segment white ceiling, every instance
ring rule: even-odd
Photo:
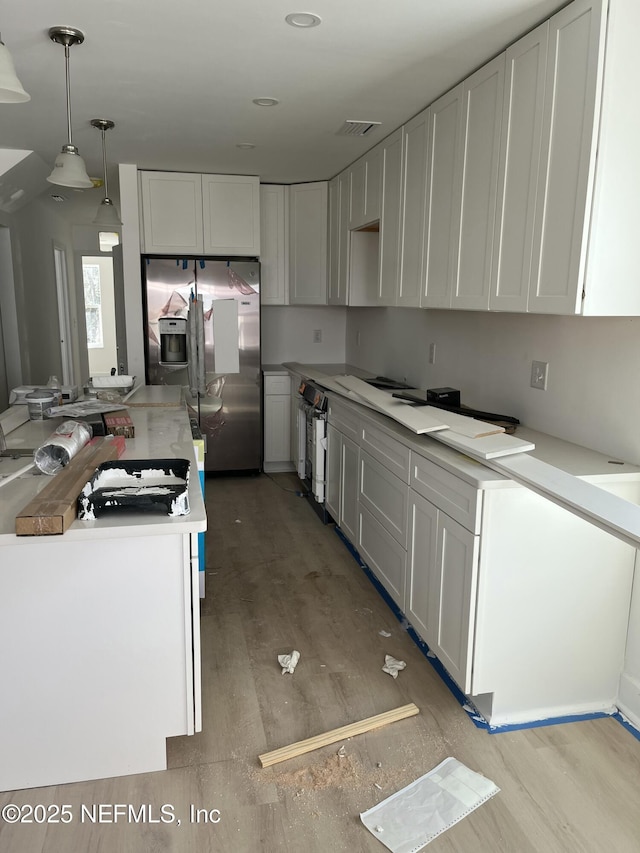
[[[141,168],[259,175],[263,181],[286,183],[330,178],[485,61],[564,4],[563,0],[314,0],[310,3],[293,0],[101,0],[6,0],[0,6],[0,32],[32,101],[25,104],[0,104],[0,148],[32,149],[51,165],[66,138],[64,48],[48,40],[48,28],[58,25],[74,26],[85,32],[85,43],[70,50],[73,138],[92,175],[101,176],[100,133],[88,124],[95,117],[111,118],[117,126],[107,134],[108,161],[134,163]],[[383,126],[363,139],[335,135],[346,119],[380,120]],[[322,26],[304,30],[287,26],[284,15],[302,10],[321,16]],[[277,97],[280,105],[269,108],[254,106],[252,98]],[[236,144],[252,142],[256,149],[243,152]]]

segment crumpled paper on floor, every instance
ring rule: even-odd
[[[278,661],[282,668],[282,674],[293,674],[300,657],[300,652],[294,649],[290,654],[278,655]]]
[[[382,668],[382,671],[391,675],[394,679],[398,677],[398,672],[402,670],[406,667],[406,662],[396,659],[389,655],[385,655],[385,664]]]
[[[468,815],[501,790],[491,781],[450,756],[427,774],[360,815],[363,824],[391,853],[416,853],[439,835]]]

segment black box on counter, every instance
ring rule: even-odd
[[[460,407],[460,391],[456,389],[448,387],[441,387],[443,388],[427,389],[427,401],[455,407]]]

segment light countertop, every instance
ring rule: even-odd
[[[178,385],[140,385],[132,391],[125,401],[126,405],[131,407],[150,406],[181,406],[183,402],[182,386]]]
[[[75,521],[62,536],[15,536],[15,516],[51,480],[48,476],[40,473],[34,468],[3,486],[2,479],[33,461],[28,457],[0,459],[0,545],[13,545],[45,540],[52,543],[63,538],[67,541],[86,538],[89,534],[94,538],[105,538],[199,532],[206,530],[206,514],[197,472],[189,419],[185,408],[173,406],[132,407],[128,412],[135,425],[135,438],[126,440],[126,449],[123,459],[151,459],[186,458],[192,462],[189,483],[190,514],[176,518],[146,513],[123,512],[91,521]],[[63,419],[50,419],[43,421],[30,421],[7,435],[7,449],[33,448],[41,445]]]

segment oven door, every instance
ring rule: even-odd
[[[298,431],[299,451],[297,471],[299,477],[308,487],[317,503],[324,504],[325,497],[326,441],[326,414],[301,398],[299,402],[298,419]]]

